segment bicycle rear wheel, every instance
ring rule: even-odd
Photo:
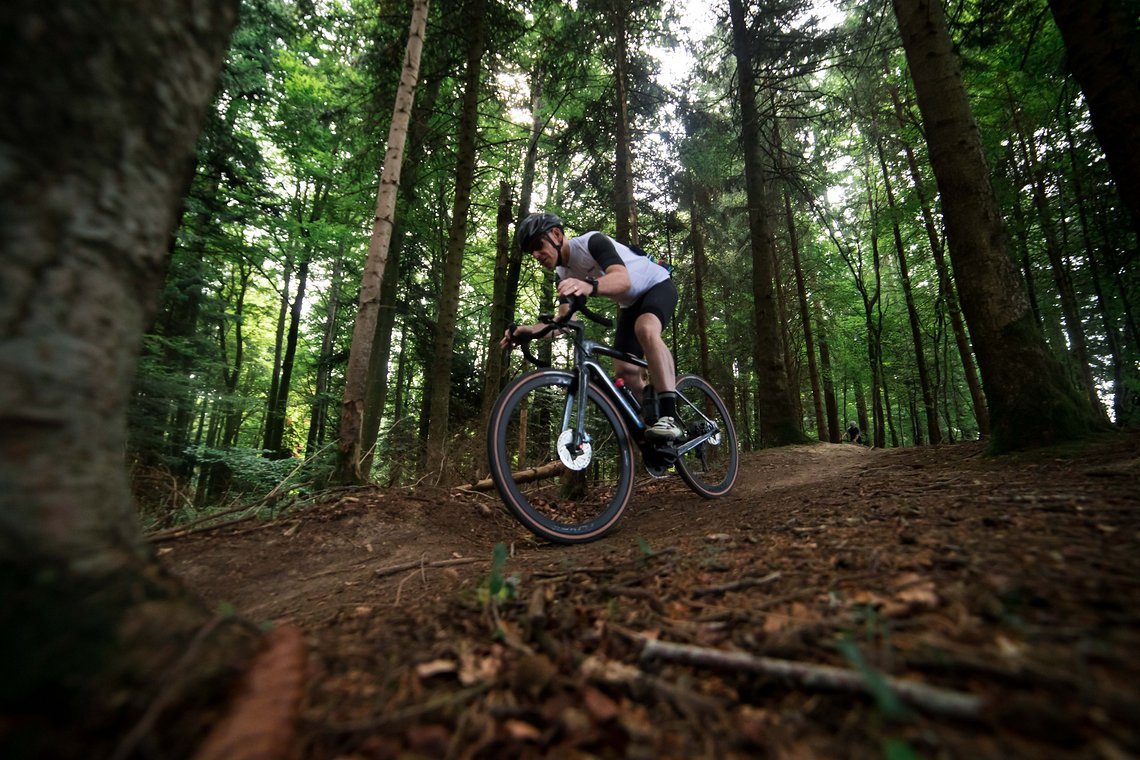
[[[507,508],[524,526],[538,536],[560,543],[581,543],[599,539],[618,524],[630,500],[633,483],[633,456],[626,426],[612,402],[591,385],[586,392],[585,441],[577,448],[571,440],[579,398],[576,375],[565,371],[544,369],[520,377],[505,389],[494,406],[488,426],[488,456],[493,481]]]
[[[677,461],[677,471],[693,491],[705,498],[716,498],[727,494],[734,485],[738,474],[739,458],[736,433],[726,406],[714,389],[703,379],[694,375],[686,375],[677,379],[677,419],[684,432],[684,437],[676,446],[682,452]],[[703,438],[701,442],[687,449],[692,442]]]

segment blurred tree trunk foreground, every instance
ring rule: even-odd
[[[130,756],[141,742],[152,742],[170,757],[188,753],[200,738],[208,706],[218,703],[257,642],[242,624],[212,615],[154,562],[132,507],[125,466],[126,412],[142,333],[152,316],[184,194],[193,174],[194,149],[237,15],[238,0],[155,0],[142,8],[109,0],[12,0],[0,6],[0,97],[7,111],[0,123],[0,394],[0,650],[6,653],[5,677],[0,682],[0,756]],[[161,692],[165,708],[145,736],[123,739]],[[176,662],[191,664],[172,679]]]

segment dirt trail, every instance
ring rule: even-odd
[[[203,594],[212,605],[231,604],[241,614],[257,621],[313,623],[335,615],[345,606],[372,603],[390,596],[411,572],[376,578],[375,571],[414,562],[428,563],[462,557],[490,559],[495,542],[512,543],[512,564],[534,563],[540,566],[552,557],[586,563],[611,554],[616,544],[627,548],[635,535],[655,547],[680,538],[733,529],[736,504],[763,505],[765,499],[794,497],[794,490],[808,486],[842,495],[852,475],[867,470],[882,452],[857,446],[822,444],[790,447],[779,452],[744,458],[738,483],[729,497],[714,501],[700,500],[676,477],[658,480],[643,475],[636,484],[634,499],[619,530],[603,541],[582,547],[555,547],[539,543],[506,514],[494,494],[476,496],[422,488],[414,494],[399,490],[361,489],[299,516],[236,531],[201,535],[166,544],[159,550],[168,566]],[[486,563],[453,567],[433,589],[444,594],[469,578],[486,574]]]
[[[1132,433],[1061,449],[994,458],[973,443],[883,452],[845,445],[801,446],[746,455],[737,489],[723,500],[697,499],[677,478],[639,480],[629,513],[617,533],[587,546],[563,547],[534,542],[489,496],[370,490],[346,493],[301,515],[239,532],[202,534],[161,545],[162,558],[212,605],[227,603],[254,621],[294,621],[306,628],[312,673],[298,753],[309,758],[570,756],[574,757],[1117,757],[1140,756],[1140,510],[1140,436]],[[646,638],[699,647],[879,673],[981,700],[982,712],[967,721],[926,707],[895,710],[881,693],[875,698],[729,670],[646,661],[638,656]],[[504,572],[515,577],[514,594],[487,595],[493,546],[500,541],[512,547]]]

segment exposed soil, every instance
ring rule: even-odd
[[[676,478],[639,482],[630,512],[618,532],[589,546],[563,547],[536,542],[503,511],[496,498],[435,491],[357,490],[292,518],[241,530],[203,533],[160,545],[162,559],[213,605],[227,603],[257,622],[293,621],[305,630],[310,652],[308,685],[297,750],[305,758],[476,757],[1023,757],[1123,758],[1140,755],[1140,439],[1132,433],[1061,449],[990,458],[974,443],[888,451],[824,444],[747,454],[735,492],[718,501],[701,501]],[[761,671],[737,662],[682,665],[642,651],[650,640],[696,646],[703,654],[745,653]],[[497,542],[511,547],[503,572],[512,582],[496,595],[487,591]],[[897,701],[885,677],[949,691]],[[862,674],[863,691],[843,690],[824,664]],[[810,667],[799,678],[773,673],[773,657]]]

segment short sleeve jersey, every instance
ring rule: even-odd
[[[670,278],[668,271],[645,256],[637,254],[623,244],[599,232],[589,232],[568,240],[569,252],[566,266],[557,266],[555,271],[559,280],[569,277],[584,279],[588,277],[599,278],[604,274],[606,268],[615,264],[622,264],[626,267],[630,281],[629,291],[613,298],[620,307],[626,308],[634,304],[638,298],[655,285]]]

